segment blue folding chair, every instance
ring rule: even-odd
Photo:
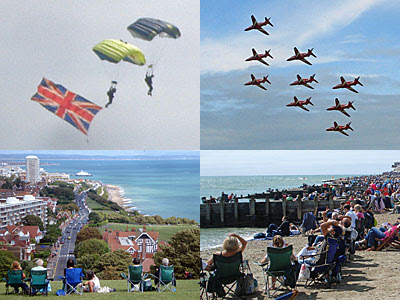
[[[63,287],[66,296],[67,295],[74,293],[81,295],[83,294],[83,289],[82,278],[84,278],[84,276],[83,272],[81,268],[75,268],[71,269],[65,269],[65,277],[59,276],[59,278],[63,279],[64,286]]]

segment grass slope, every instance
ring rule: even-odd
[[[169,241],[172,236],[177,232],[189,229],[193,229],[198,228],[197,226],[193,225],[146,225],[146,230],[149,231],[158,231],[160,235],[159,239],[165,241]],[[134,224],[111,223],[108,224],[108,229],[116,230],[125,231],[127,224],[130,231],[132,227],[138,228],[142,228],[143,226],[144,225]],[[101,233],[104,232],[105,227],[101,227],[99,228],[98,228]]]
[[[135,299],[148,300],[169,299],[182,300],[199,299],[198,280],[178,280],[177,283],[176,292],[169,292],[169,291],[160,293],[156,291],[146,292],[142,293],[138,292],[127,293],[127,285],[125,280],[101,280],[101,286],[106,286],[117,289],[116,292],[100,294],[101,293],[91,293],[93,294],[86,293],[82,296],[76,294],[68,296],[68,299],[77,299],[108,300]],[[26,295],[18,295],[14,294],[5,296],[5,283],[0,283],[0,294],[2,299],[10,300],[33,299]],[[56,291],[62,288],[62,281],[51,282],[52,290],[47,297],[43,298],[36,296],[36,298],[51,300],[58,300],[61,298],[56,295]]]

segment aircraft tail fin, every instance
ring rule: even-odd
[[[311,97],[310,97],[306,99],[306,103],[311,105],[314,106],[314,104],[310,101],[311,99]]]
[[[351,124],[351,122],[350,122],[346,124],[346,128],[351,130],[354,131],[352,127],[350,126]]]
[[[355,101],[349,101],[348,103],[348,107],[354,109],[352,110],[356,110],[354,106],[353,107],[353,102]]]
[[[354,81],[355,83],[356,86],[357,84],[363,86],[363,84],[359,81],[360,77],[360,76],[356,78],[355,79]]]
[[[265,23],[271,25],[273,28],[273,24],[270,22],[271,18],[272,17],[269,18],[265,17]]]
[[[319,83],[315,78],[316,74],[312,74],[314,75],[310,76],[311,81],[309,82],[314,82]]]
[[[263,77],[263,81],[268,83],[271,84],[271,83],[268,79],[269,75]]]
[[[270,53],[271,49],[267,50],[265,52],[265,57],[269,57],[273,58],[271,54]]]
[[[312,52],[313,50],[313,48],[309,49],[308,50],[308,55],[310,55],[316,58],[316,55]]]

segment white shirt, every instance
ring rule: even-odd
[[[353,211],[349,210],[346,214],[346,216],[350,216],[351,218],[351,227],[354,228],[356,227],[356,221],[358,218],[357,216]]]

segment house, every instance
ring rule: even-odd
[[[152,257],[158,250],[158,243],[159,233],[154,231],[146,231],[146,227],[144,224],[143,228],[137,230],[133,227],[129,232],[127,227],[125,231],[113,230],[105,230],[103,234],[103,240],[107,242],[112,252],[113,251],[120,249],[122,249],[130,253],[133,258],[138,257],[141,261],[145,270],[147,267],[150,271],[150,265],[154,264]]]
[[[38,226],[22,226],[11,225],[3,229],[0,230],[0,241],[1,249],[12,252],[20,260],[30,260],[32,254],[35,250],[36,243],[39,243],[41,238],[43,237],[43,233],[40,231]]]

